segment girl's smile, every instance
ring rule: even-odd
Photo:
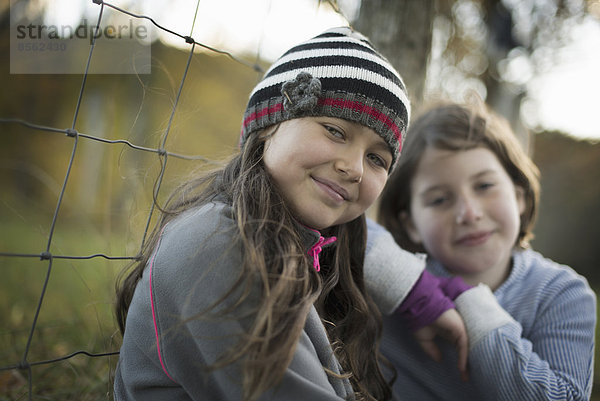
[[[360,216],[375,200],[382,191],[388,176],[388,170],[392,162],[392,155],[386,142],[371,129],[363,125],[332,117],[305,117],[282,122],[277,129],[266,141],[263,160],[266,168],[293,214],[302,223],[317,230],[348,222]]]
[[[460,235],[458,239],[454,242],[458,246],[472,247],[484,244],[491,236],[494,233],[491,231],[477,231],[479,232],[467,233],[469,234]]]
[[[349,191],[334,182],[321,177],[312,177],[312,178],[317,186],[319,188],[329,197],[333,199],[337,203],[341,203],[345,201],[350,199]]]

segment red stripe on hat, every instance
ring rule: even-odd
[[[261,110],[257,112],[251,113],[245,120],[244,118],[243,125],[245,126],[255,120],[263,117],[263,116],[281,111],[283,107],[282,103],[278,103],[270,107],[266,107]]]
[[[401,150],[401,132],[397,125],[387,116],[376,109],[365,105],[360,102],[340,99],[319,99],[318,104],[351,109],[363,113],[365,113],[382,122],[390,129],[393,131],[398,143],[399,150]]]
[[[365,105],[359,102],[339,99],[319,99],[317,104],[350,109],[363,113],[365,113],[382,122],[390,129],[394,132],[394,136],[398,142],[398,150],[401,151],[402,143],[401,139],[402,135],[400,130],[396,124],[387,116],[376,109]],[[283,103],[278,103],[272,106],[264,108],[256,112],[252,113],[245,118],[243,122],[244,128],[252,122],[265,116],[266,115],[281,111],[283,107]],[[241,134],[243,136],[243,130]]]

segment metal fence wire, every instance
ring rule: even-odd
[[[23,353],[21,359],[5,366],[0,366],[0,373],[17,370],[27,377],[27,392],[19,395],[20,399],[27,396],[30,401],[34,396],[34,376],[31,369],[36,366],[54,364],[81,355],[90,358],[112,358],[113,363],[119,352],[115,349],[99,353],[78,350],[53,359],[41,360],[31,360],[30,352],[40,313],[48,288],[48,284],[53,272],[53,262],[58,259],[85,260],[100,258],[113,261],[133,261],[138,260],[145,243],[155,210],[155,204],[163,182],[168,158],[209,161],[203,157],[186,155],[172,152],[167,149],[167,141],[173,120],[196,47],[201,47],[210,51],[225,55],[235,62],[240,63],[262,75],[262,70],[257,63],[249,63],[234,56],[230,53],[196,42],[192,36],[200,2],[197,2],[191,29],[189,35],[180,34],[162,26],[149,16],[136,14],[101,0],[92,0],[99,8],[94,37],[91,44],[70,128],[59,128],[41,125],[21,119],[11,118],[0,118],[0,126],[19,125],[29,130],[38,131],[66,136],[72,140],[72,148],[69,160],[53,214],[45,248],[41,252],[32,254],[10,252],[0,249],[0,258],[25,258],[36,260],[46,266],[45,276]],[[107,7],[127,15],[132,18],[148,20],[157,28],[184,41],[189,47],[189,54],[170,113],[169,119],[157,147],[151,148],[137,145],[125,139],[111,140],[77,131],[76,127],[96,42],[95,37],[101,25],[103,13]],[[53,240],[61,206],[64,202],[65,190],[73,171],[73,164],[80,141],[96,141],[107,145],[120,144],[139,152],[148,152],[156,154],[160,161],[160,171],[154,182],[153,191],[153,202],[148,214],[138,253],[134,255],[116,256],[99,252],[88,255],[64,255],[53,253]],[[113,372],[109,372],[106,398],[113,398],[110,386],[111,376]],[[40,395],[39,399],[48,399],[45,395]]]

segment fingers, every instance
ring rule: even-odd
[[[441,351],[434,341],[437,336],[441,336],[456,347],[458,358],[457,366],[462,380],[465,381],[469,380],[468,365],[468,338],[464,322],[458,312],[454,308],[446,311],[433,323],[414,332],[415,338],[425,353],[437,362],[441,362],[442,358]]]
[[[468,339],[465,331],[463,334],[458,337],[455,343],[456,348],[458,353],[458,369],[461,375],[462,381],[469,381],[468,364]]]
[[[458,356],[458,361],[457,366],[463,381],[468,381],[468,336],[462,319],[456,310],[451,310],[444,316],[447,320],[444,326],[444,337],[452,343],[456,348]]]
[[[458,361],[457,366],[463,381],[467,381],[469,377],[468,370],[468,338],[464,322],[459,314],[454,308],[443,313],[435,323],[437,332],[455,346],[458,354]]]
[[[436,362],[441,362],[442,358],[442,354],[438,346],[432,341],[419,341],[420,345],[424,352]]]

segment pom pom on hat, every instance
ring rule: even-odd
[[[345,119],[362,124],[372,129],[387,142],[393,157],[392,170],[400,153],[410,118],[410,106],[406,89],[401,77],[391,64],[373,48],[366,37],[348,27],[343,27],[329,30],[290,49],[273,64],[251,93],[242,124],[240,143],[253,133],[278,123],[294,118],[312,116],[327,116]]]

